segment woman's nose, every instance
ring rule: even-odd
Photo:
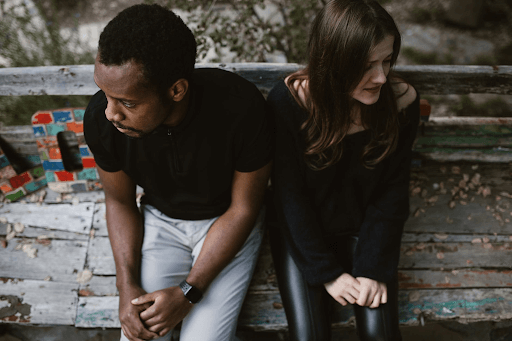
[[[383,67],[382,66],[378,66],[380,67],[377,67],[372,76],[372,82],[376,84],[383,84],[386,82],[387,78],[386,73]]]

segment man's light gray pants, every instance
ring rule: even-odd
[[[245,296],[255,267],[263,235],[264,211],[259,216],[253,230],[242,248],[235,257],[223,270],[209,286],[201,301],[195,305],[183,321],[180,334],[180,341],[230,341],[234,339],[238,317]],[[158,290],[177,285],[187,277],[200,252],[208,231],[217,218],[195,221],[189,221],[170,218],[152,206],[147,204],[143,207],[144,221],[144,238],[142,248],[141,273],[141,287],[149,293]],[[157,340],[170,340],[172,332]],[[121,341],[128,340],[121,331]]]

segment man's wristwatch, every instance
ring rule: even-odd
[[[186,282],[186,280],[183,280],[179,285],[180,289],[182,290],[184,295],[190,302],[194,304],[199,302],[202,298],[203,295],[201,291],[197,288],[193,286]]]

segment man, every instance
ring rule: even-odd
[[[264,99],[253,84],[230,72],[214,69],[194,69],[196,46],[192,33],[175,13],[156,5],[136,5],[119,13],[106,27],[100,37],[98,55],[95,63],[94,80],[101,90],[93,96],[85,113],[85,138],[94,155],[105,193],[108,231],[116,266],[117,286],[120,298],[119,313],[123,334],[121,339],[135,341],[154,339],[170,340],[172,329],[183,319],[180,340],[233,340],[238,315],[253,272],[261,241],[263,216],[260,211],[271,167],[272,142]],[[144,188],[140,214],[136,202],[136,184]]]

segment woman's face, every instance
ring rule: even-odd
[[[351,94],[352,98],[364,104],[369,105],[376,103],[379,99],[381,87],[387,80],[387,76],[390,69],[390,64],[393,52],[394,36],[388,35],[371,50],[369,60],[366,66],[366,71],[358,85]]]

